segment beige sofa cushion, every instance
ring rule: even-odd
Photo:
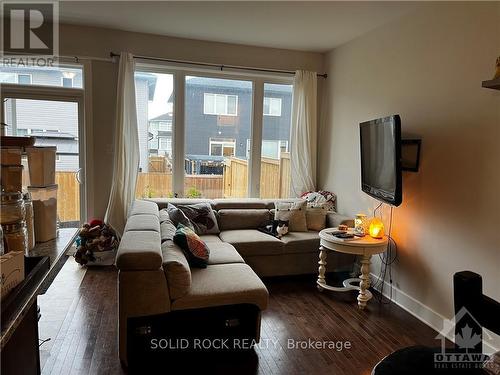
[[[253,304],[258,306],[262,310],[266,309],[268,304],[268,292],[265,286],[259,278],[248,265],[239,263],[235,264],[209,265],[206,269],[192,269],[192,283],[191,288],[185,296],[173,301],[172,306],[172,310],[192,309],[224,305],[245,304]]]
[[[306,208],[306,215],[307,229],[309,230],[320,231],[326,227],[326,222],[327,210],[323,208],[319,207],[312,208]]]
[[[319,232],[315,231],[310,231],[306,232],[291,232],[281,238],[284,244],[284,254],[299,253],[319,253],[320,240],[319,236]]]
[[[160,227],[159,220],[157,215],[147,214],[137,214],[129,217],[124,228],[124,232],[131,231],[146,231],[150,230],[160,232]]]
[[[183,296],[186,295],[191,287],[192,280],[191,275],[191,271],[187,260],[182,250],[171,240],[167,240],[161,245],[163,260],[163,269],[168,282],[168,286],[171,300],[174,300]]]
[[[268,209],[223,209],[218,211],[219,226],[221,231],[240,229],[256,229],[270,223],[270,213]]]
[[[162,266],[162,256],[160,244],[160,233],[156,231],[128,231],[123,235],[117,252],[116,263],[117,268],[121,270],[159,270]]]
[[[243,259],[236,249],[231,244],[220,241],[221,242],[207,242],[207,246],[210,250],[210,256],[207,264],[216,264],[239,263],[245,263]]]
[[[216,199],[212,202],[214,202],[214,209],[218,210],[227,209],[264,209],[268,207],[267,202],[257,198],[239,198],[237,199]]]
[[[296,201],[284,202],[278,201],[275,203],[276,209],[275,207],[274,219],[276,220],[289,221],[289,231],[298,232],[306,232],[307,230],[306,211],[307,203],[304,199],[300,201]]]
[[[222,231],[220,234],[222,241],[232,244],[243,257],[250,256],[260,255],[283,254],[283,242],[267,234],[265,234],[254,229],[241,229],[237,230]]]
[[[135,200],[132,205],[129,216],[140,214],[149,214],[158,216],[158,205],[153,202],[148,201],[144,200]]]

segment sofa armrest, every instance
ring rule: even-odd
[[[162,258],[160,234],[155,231],[127,231],[123,236],[117,252],[116,263],[117,268],[121,270],[157,270],[161,269],[163,260]]]
[[[339,214],[335,212],[328,212],[327,215],[327,227],[331,228],[332,227],[337,227],[342,224],[346,225],[349,227],[354,227],[354,221],[351,217]]]

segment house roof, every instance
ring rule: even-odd
[[[250,81],[233,80],[225,79],[214,78],[200,77],[187,77],[186,80],[186,85],[189,86],[218,87],[216,88],[235,88],[243,90],[252,90],[252,82]]]
[[[153,122],[162,121],[172,120],[173,115],[172,112],[169,112],[162,114],[154,118],[149,120],[149,122]]]
[[[57,154],[65,154],[78,155],[79,151],[78,146],[78,140],[74,138],[49,138],[37,137],[35,142],[35,146],[56,146],[57,150]]]
[[[32,131],[30,135],[37,138],[56,138],[69,139],[73,139],[77,138],[77,136],[70,133],[65,132],[53,131],[45,131],[36,129],[32,129]]]

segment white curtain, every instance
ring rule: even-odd
[[[128,53],[122,52],[120,58],[117,91],[116,123],[115,128],[114,157],[114,168],[112,185],[107,209],[105,217],[105,222],[111,226],[119,235],[122,235],[128,214],[129,209],[134,199],[140,154],[139,153],[139,145],[136,106],[134,71],[134,59],[132,54]]]
[[[317,136],[317,76],[316,72],[311,72],[298,70],[295,74],[294,81],[292,117],[291,142],[291,190],[292,194],[298,197],[305,192],[315,190],[316,178]]]

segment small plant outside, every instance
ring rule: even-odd
[[[201,191],[197,190],[195,187],[191,187],[186,191],[185,196],[186,194],[186,198],[200,198],[202,195]]]

